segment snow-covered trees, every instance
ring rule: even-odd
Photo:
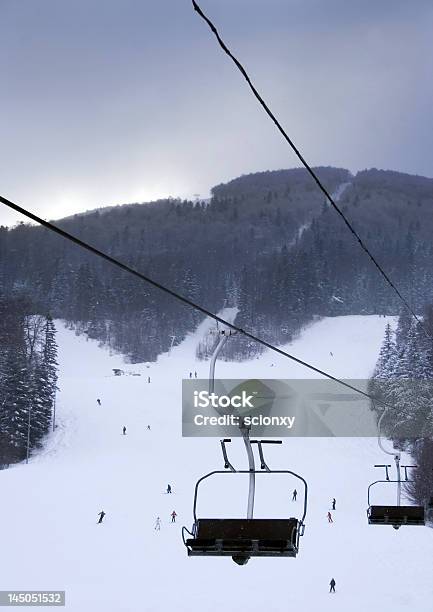
[[[370,386],[370,392],[391,407],[385,416],[383,424],[384,431],[399,446],[404,445],[406,449],[410,450],[418,467],[413,480],[408,487],[409,495],[418,503],[427,503],[433,495],[433,362],[432,358],[433,342],[425,332],[425,328],[432,331],[433,309],[429,307],[423,319],[422,326],[405,312],[399,318],[396,333],[387,324],[384,338]],[[382,414],[383,406],[377,404],[376,409]]]
[[[374,378],[381,379],[386,379],[390,378],[396,362],[396,345],[393,332],[389,323],[388,323],[385,329],[385,336],[380,351],[378,361],[377,361],[374,373]]]
[[[425,438],[418,441],[413,447],[412,455],[419,469],[413,471],[412,477],[413,481],[406,485],[406,491],[415,503],[420,505],[427,504],[427,518],[433,523],[433,508],[431,504],[433,500],[433,439]]]
[[[299,329],[316,317],[352,314],[395,314],[399,306],[399,299],[375,271],[338,216],[326,204],[304,169],[247,175],[213,189],[211,201],[206,203],[168,199],[153,203],[126,205],[74,216],[59,222],[64,229],[213,311],[221,310],[224,305],[238,307],[238,324],[276,344],[287,343]],[[0,228],[0,290],[9,295],[17,287],[24,288],[38,308],[34,312],[47,312],[66,320],[78,330],[128,356],[131,361],[149,361],[170,348],[172,334],[180,342],[202,319],[201,315],[70,244],[42,228],[20,225],[11,229]],[[411,302],[417,310],[433,296],[433,249],[431,245],[432,219],[427,213],[432,203],[432,180],[389,172],[365,171],[352,178],[344,169],[317,168],[318,175],[331,193],[350,179],[351,184],[341,196],[341,207],[403,294],[411,296]],[[238,337],[228,348],[237,359],[250,358],[260,350],[257,345]]]
[[[22,460],[26,456],[28,444],[30,450],[41,443],[51,424],[57,378],[55,328],[51,317],[33,316],[26,314],[29,307],[24,301],[15,299],[7,300],[2,299],[0,303],[0,342],[1,346],[0,369],[0,466]]]
[[[388,324],[371,383],[371,392],[393,407],[392,412],[384,423],[388,423],[387,432],[391,436],[403,438],[412,435],[418,435],[433,436],[433,430],[429,416],[433,411],[433,367],[430,359],[431,343],[420,324],[413,320],[408,319],[406,313],[400,316],[396,332],[392,331]],[[382,407],[378,406],[378,410],[382,411]]]

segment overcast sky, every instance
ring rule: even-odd
[[[0,156],[0,194],[50,219],[101,206],[169,197],[207,197],[212,186],[248,172],[293,167],[299,164],[250,93],[239,73],[217,45],[213,35],[193,10],[190,0],[0,0],[1,141]],[[369,166],[433,176],[433,1],[417,0],[199,0],[202,7],[214,21],[224,39],[247,68],[260,91],[311,164],[345,167],[354,172]],[[19,218],[0,204],[0,223],[12,224]]]

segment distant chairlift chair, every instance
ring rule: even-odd
[[[388,471],[389,465],[377,465],[374,467],[384,467],[386,470],[386,480],[379,480],[370,484],[368,488],[368,508],[367,512],[368,522],[371,525],[391,525],[394,529],[398,529],[404,525],[425,525],[425,510],[424,506],[402,506],[400,503],[401,495],[400,486],[401,488],[400,467],[405,469],[405,481],[410,482],[407,473],[407,468],[415,467],[417,466],[399,466],[399,456],[396,456],[396,464],[398,472],[398,480],[390,480]],[[371,505],[370,500],[370,494],[371,488],[379,483],[392,483],[397,484],[397,504],[385,506]]]

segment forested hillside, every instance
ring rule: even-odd
[[[101,209],[61,220],[58,225],[215,312],[225,306],[238,306],[238,323],[274,342],[286,342],[304,324],[320,315],[397,313],[399,309],[395,296],[382,280],[334,210],[329,207],[305,170],[295,169],[246,175],[214,188],[210,203],[170,200]],[[33,302],[35,312],[47,312],[69,321],[80,330],[129,356],[131,361],[154,360],[158,354],[168,348],[174,335],[176,344],[199,323],[200,316],[161,293],[116,270],[42,228],[20,225],[12,229],[0,228],[0,286],[3,293],[26,294]],[[347,183],[339,204],[378,259],[415,308],[421,308],[433,295],[433,249],[430,238],[433,224],[433,180],[390,172],[369,170],[352,177],[345,169],[319,168],[317,172],[331,194]],[[259,349],[240,339],[230,344],[231,357],[242,358],[253,355]]]

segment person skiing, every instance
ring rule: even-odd
[[[189,377],[191,380],[192,376],[192,372],[189,373]]]
[[[166,493],[169,494],[173,493],[172,492],[171,485],[169,484],[168,483]]]
[[[159,516],[156,518],[155,525],[154,529],[156,530],[160,530],[161,524],[161,520]]]
[[[99,513],[98,514],[99,517],[98,524],[101,524],[102,523],[104,518],[106,514],[103,510]]]
[[[147,430],[151,430],[151,429],[150,425],[147,425]]]
[[[336,509],[336,500],[337,499],[333,498],[332,503],[332,510],[335,511]]]
[[[176,522],[176,518],[177,514],[174,509],[173,512],[171,514],[171,522],[174,523]]]
[[[123,435],[126,435],[126,426],[123,426]]]
[[[97,402],[99,406],[101,405],[101,401],[98,397]]]
[[[195,370],[194,375],[195,379],[197,379],[197,373]]]
[[[292,501],[296,501],[297,497],[297,491],[296,488],[293,492],[292,497]]]
[[[332,517],[331,512],[328,511],[327,515],[328,521],[328,523],[333,523],[333,521]]]
[[[330,591],[329,591],[330,593],[333,592],[335,593],[335,590],[336,582],[334,578],[332,578],[330,582]]]
[[[148,377],[148,383],[152,382],[151,381],[151,379],[149,375]]]

